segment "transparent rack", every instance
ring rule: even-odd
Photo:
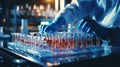
[[[34,59],[39,61],[37,62],[41,62],[47,66],[53,66],[75,61],[84,60],[88,58],[94,58],[109,55],[111,52],[111,46],[109,46],[107,41],[104,41],[99,37],[95,35],[91,34],[89,34],[81,32],[56,32],[54,33],[38,34],[36,36],[32,35],[28,35],[19,33],[12,33],[12,42],[9,43],[9,49],[13,50],[12,51],[24,56],[33,58]]]

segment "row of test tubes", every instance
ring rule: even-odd
[[[43,49],[44,44],[43,46],[42,41],[41,39],[43,39],[39,36],[28,35],[19,33],[11,33],[12,35],[12,42],[14,43],[14,47],[13,51],[21,53],[26,53],[23,55],[27,54],[26,55],[29,53],[40,57],[42,55],[40,54],[42,47]]]
[[[72,51],[70,50],[74,51],[79,50],[77,51],[84,49],[89,49],[97,47],[100,47],[102,43],[101,39],[95,35],[91,34],[83,33],[79,32],[75,33],[77,32],[74,33],[70,32],[57,32],[53,33],[47,33],[41,36],[42,35],[33,36],[35,35],[29,35],[18,33],[12,33],[12,42],[16,43],[14,44],[14,48],[15,52],[16,50],[20,52],[21,50],[21,52],[25,51],[23,52],[28,52],[35,55],[41,55],[41,53],[44,53],[44,56],[46,52],[51,53],[58,52],[63,52]]]
[[[44,43],[48,43],[46,44],[51,48],[49,49],[56,52],[57,50],[58,52],[63,51],[78,50],[78,51],[82,49],[89,49],[99,47],[101,47],[102,43],[102,42],[101,38],[96,36],[97,35],[84,33],[78,32],[73,32],[75,33],[71,32],[57,32],[53,33],[47,33],[46,36],[45,34],[43,39]]]

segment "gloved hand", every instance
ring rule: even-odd
[[[93,20],[92,20],[90,16],[88,16],[83,18],[77,22],[76,27],[78,29],[80,29],[84,32],[91,32],[91,27],[95,24],[97,23]]]
[[[111,32],[111,29],[109,28],[107,28],[99,24],[89,16],[85,17],[81,20],[79,21],[78,22],[76,25],[76,28],[79,29],[80,29],[84,32],[90,33],[94,33],[95,34],[103,39],[108,40],[110,39],[111,35],[107,35]]]
[[[61,17],[58,17],[56,18],[47,26],[46,27],[44,30],[44,32],[56,32],[61,26],[66,24],[66,23],[65,19]]]

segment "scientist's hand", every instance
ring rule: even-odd
[[[95,23],[96,25],[96,21],[93,20],[88,16],[83,18],[77,22],[76,27],[78,29],[80,29],[84,32],[91,32],[91,28],[92,28]]]
[[[107,28],[99,24],[94,20],[88,16],[88,17],[83,18],[82,20],[78,21],[77,26],[76,24],[77,29],[81,29],[83,32],[92,33],[93,33],[105,40],[110,40],[111,36],[109,33],[111,33],[111,29],[109,28]]]
[[[58,30],[61,26],[62,25],[66,24],[65,19],[61,17],[57,17],[59,18],[56,18],[47,26],[46,27],[44,30],[44,32],[54,32],[58,31]]]
[[[45,27],[44,32],[56,32],[58,30],[59,26],[58,24],[54,23],[50,23],[49,25]]]

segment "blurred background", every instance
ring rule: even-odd
[[[0,26],[4,28],[4,33],[19,32],[20,32],[20,30],[22,23],[23,22],[27,24],[29,32],[34,32],[38,31],[38,25],[43,24],[47,24],[52,21],[60,9],[63,9],[66,5],[67,4],[71,2],[71,0],[0,0]]]
[[[21,27],[22,23],[27,23],[26,24],[28,26],[23,26],[26,27],[27,27],[29,32],[37,32],[39,31],[38,28],[39,25],[44,24],[42,25],[46,24],[46,25],[50,23],[54,18],[59,11],[60,10],[64,8],[67,4],[71,3],[72,0],[0,0],[0,27],[3,27],[4,29],[4,33],[19,32],[20,32]],[[117,16],[117,20],[115,22],[113,26],[120,25],[118,18],[119,19],[120,19],[120,17],[118,17]],[[65,29],[67,28],[64,26],[62,27]],[[69,25],[67,25],[67,27],[68,29]],[[74,22],[73,25],[75,24]],[[120,16],[120,12],[119,15]],[[22,24],[24,25],[25,25],[25,24]]]

